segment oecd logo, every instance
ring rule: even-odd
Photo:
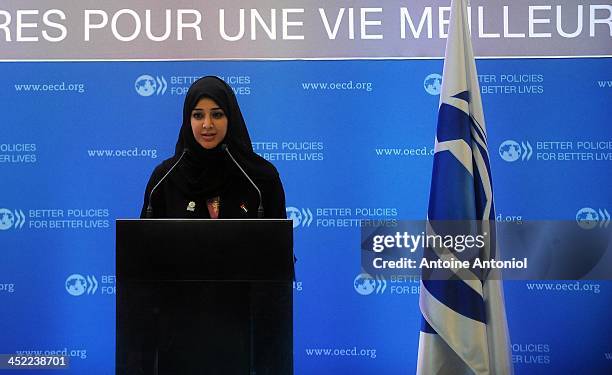
[[[533,149],[531,145],[528,141],[519,143],[513,140],[506,140],[500,145],[499,150],[499,154],[502,159],[507,162],[513,162],[522,159],[523,161],[530,160],[533,153]]]
[[[584,207],[577,212],[576,217],[577,222],[580,227],[587,230],[592,229],[598,226],[607,228],[610,222],[611,218],[609,212],[605,208],[597,210],[589,207]]]
[[[302,208],[301,210],[298,208],[290,206],[286,208],[287,218],[293,221],[293,228],[297,228],[301,225],[303,227],[310,226],[313,220],[313,215],[310,209],[306,208],[306,209]]]
[[[377,275],[375,279],[370,275],[366,273],[360,273],[354,280],[354,288],[357,293],[364,296],[372,294],[372,293],[381,294],[385,291],[387,285],[386,281],[383,277]]]
[[[17,229],[21,229],[25,223],[25,216],[22,210],[15,210],[12,213],[11,210],[4,208],[0,208],[0,230],[7,230],[11,228]]]
[[[79,274],[72,274],[66,279],[65,286],[66,290],[70,295],[75,296],[80,296],[86,293],[86,294],[90,295],[95,293],[98,287],[98,283],[94,275],[89,275],[83,276]]]
[[[134,87],[137,93],[142,96],[146,97],[154,95],[154,94],[159,95],[165,93],[168,87],[167,82],[163,76],[161,78],[158,76],[154,77],[149,75],[141,75],[136,79]]]
[[[425,91],[432,96],[439,95],[441,90],[442,77],[440,74],[434,73],[433,74],[429,74],[425,79],[423,84],[424,86]]]

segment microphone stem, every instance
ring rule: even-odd
[[[260,190],[250,177],[244,170],[236,160],[231,153],[227,145],[223,145],[222,147],[231,159],[235,165],[239,168],[242,173],[248,180],[255,189],[257,191],[259,199],[259,204],[257,212],[257,217],[259,218],[263,218],[264,216],[264,211],[261,192]]]
[[[153,211],[152,204],[151,200],[153,193],[158,187],[181,161],[184,156],[188,151],[186,147],[177,161],[164,175],[151,190],[150,195],[149,193],[148,205],[145,212],[145,218],[152,218],[153,216]]]

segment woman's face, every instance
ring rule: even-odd
[[[216,102],[209,98],[201,98],[192,111],[190,116],[192,131],[195,139],[200,145],[206,149],[213,149],[223,141],[227,132],[228,118],[224,112]]]

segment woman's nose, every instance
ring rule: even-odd
[[[212,127],[212,122],[210,116],[206,116],[204,117],[203,126],[205,128]]]

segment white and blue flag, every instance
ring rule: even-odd
[[[450,22],[446,49],[435,144],[435,150],[428,213],[428,233],[435,232],[434,221],[482,220],[482,231],[495,232],[494,223],[495,218],[486,131],[481,99],[464,0],[452,0]],[[513,374],[502,286],[498,275],[466,277],[465,270],[458,270],[456,280],[434,280],[422,278],[419,304],[423,319],[419,342],[417,374],[429,375],[460,374]],[[427,248],[427,257],[445,259],[452,256],[448,249]],[[488,258],[496,257],[495,239],[493,235],[485,247],[484,256]]]

